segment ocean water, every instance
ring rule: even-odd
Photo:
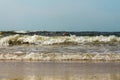
[[[40,61],[61,61],[68,60],[72,61],[87,60],[100,61],[98,60],[107,61],[119,61],[120,59],[120,32],[63,32],[65,31],[58,32],[40,31],[4,31],[0,33],[0,60],[21,60]]]

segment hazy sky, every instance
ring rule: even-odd
[[[0,0],[0,30],[38,30],[63,31],[63,30],[66,31],[120,31],[120,0]]]

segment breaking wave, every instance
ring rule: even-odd
[[[12,32],[19,33],[27,33],[27,31],[21,31],[23,30],[19,31],[14,31]]]
[[[13,53],[7,53],[5,54],[1,53],[0,56],[0,60],[18,60],[33,61],[83,61],[81,60],[86,61],[84,60],[88,61],[86,60],[90,61],[88,60],[99,61],[120,61],[120,54],[108,53],[109,54],[105,53],[107,54],[101,54],[87,53],[83,54],[85,53],[75,53],[77,54],[71,53],[32,53],[34,52],[29,53],[17,52]]]
[[[51,36],[47,36],[33,35],[34,36],[27,35],[23,35],[15,34],[17,35],[12,35],[4,37],[1,37],[0,41],[0,45],[1,47],[13,45],[17,45],[28,44],[45,45],[49,45],[62,44],[96,44],[94,45],[99,44],[116,44],[120,43],[120,37],[114,36],[110,35],[112,36],[91,36],[93,37],[89,36],[77,36],[73,35],[69,36],[53,36],[49,37]]]

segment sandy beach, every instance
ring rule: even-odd
[[[0,64],[0,80],[120,80],[120,63],[118,62],[66,62],[68,61],[64,62],[25,62],[19,61],[21,62],[9,61],[1,61]]]

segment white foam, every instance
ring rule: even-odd
[[[9,53],[5,54],[0,54],[0,60],[28,60],[32,61],[30,60],[35,61],[37,60],[42,61],[52,61],[50,60],[54,61],[58,61],[71,60],[71,61],[78,60],[78,61],[81,60],[94,60],[92,61],[96,60],[94,61],[99,60],[103,60],[107,61],[114,60],[115,61],[120,60],[120,54],[112,54],[114,53],[108,54],[93,54],[89,53],[83,54],[76,53],[78,54],[73,54],[65,53],[67,54],[59,53],[35,53],[31,52],[33,53],[20,54],[22,55]]]
[[[15,31],[13,32],[20,33],[27,33],[27,31],[21,31],[23,30],[19,31]]]
[[[105,44],[109,44],[109,43],[111,44],[116,43],[120,43],[120,37],[112,36],[92,36],[94,37],[86,36],[63,36],[51,37],[43,36],[35,35],[31,36],[25,35],[17,35],[19,34],[11,36],[4,37],[0,39],[0,46],[7,46],[11,45],[8,43],[11,41],[14,43],[21,43],[19,44],[25,43],[32,44],[30,43],[35,44],[47,45],[58,44],[71,43],[82,44],[91,43],[98,44],[102,44],[100,43]]]
[[[5,46],[9,46],[9,41],[13,41],[13,42],[17,41],[17,40],[20,35],[16,34],[18,35],[4,37],[0,39],[0,45],[1,47]]]

